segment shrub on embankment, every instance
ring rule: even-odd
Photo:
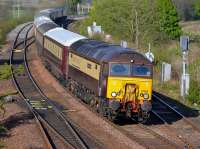
[[[187,97],[188,100],[193,104],[195,104],[200,105],[200,86],[197,81],[191,80],[190,85],[189,93]]]
[[[186,23],[186,24],[179,23],[179,19],[176,8],[170,0],[157,0],[153,2],[145,0],[109,0],[111,1],[104,0],[98,1],[94,0],[93,6],[88,19],[78,22],[72,25],[72,30],[79,32],[84,35],[87,35],[87,26],[92,25],[93,20],[97,22],[97,25],[101,25],[105,33],[111,34],[114,43],[120,43],[120,40],[124,40],[128,41],[128,46],[133,48],[136,47],[136,35],[139,41],[138,41],[140,52],[147,52],[148,47],[148,43],[151,43],[153,52],[155,56],[154,79],[154,83],[155,89],[171,96],[173,98],[181,100],[180,93],[180,81],[182,70],[182,61],[181,52],[179,44],[179,36],[182,34],[189,35],[192,42],[190,45],[190,51],[192,59],[195,59],[200,56],[197,50],[200,47],[199,42],[199,37],[200,33],[196,35],[190,33],[191,27],[193,30],[198,28]],[[191,77],[194,81],[191,81],[189,94],[187,98],[190,103],[200,103],[199,95],[198,91],[200,91],[199,87],[193,84],[198,81],[200,77],[194,75],[197,69],[200,65],[198,64],[190,69]],[[161,64],[163,61],[172,64],[172,80],[163,84],[160,80]],[[190,67],[194,65],[194,61],[190,61]],[[196,29],[194,32],[197,33]],[[187,32],[184,30],[187,29]]]
[[[6,41],[6,37],[8,33],[18,25],[29,21],[33,19],[33,17],[31,16],[27,16],[25,17],[17,18],[5,20],[1,21],[0,26],[0,45],[5,43]]]
[[[156,43],[159,41],[164,40],[175,39],[179,37],[181,33],[181,29],[179,25],[179,19],[178,14],[175,7],[171,1],[172,0],[157,0],[153,1],[143,0],[108,0],[110,1],[104,0],[99,1],[95,0],[93,2],[93,6],[89,15],[89,18],[83,22],[85,24],[80,26],[85,28],[85,27],[92,24],[93,21],[96,21],[98,25],[101,25],[104,31],[120,39],[126,40],[136,44],[140,47],[143,47],[144,44],[148,45],[148,43]]]
[[[10,78],[11,76],[11,66],[6,63],[5,64],[0,66],[0,80],[6,80]]]

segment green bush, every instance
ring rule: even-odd
[[[10,19],[8,20],[1,21],[0,26],[0,44],[4,44],[5,42],[7,33],[8,33],[18,25],[29,21],[33,19],[32,16],[30,16],[24,17],[23,15],[23,18]]]
[[[155,48],[152,50],[155,56],[155,62],[160,65],[161,63],[162,62],[173,63],[174,59],[176,59],[176,58],[181,56],[181,53],[179,49],[177,48],[166,48],[158,47],[160,48]]]
[[[190,85],[189,93],[187,97],[187,98],[192,104],[197,103],[195,104],[200,104],[200,86],[197,81],[191,80]]]
[[[16,74],[23,74],[25,70],[25,69],[23,65],[19,65],[17,69],[15,71]]]
[[[7,132],[7,128],[3,127],[5,126],[0,125],[0,134],[5,133]]]
[[[11,76],[11,66],[6,63],[4,65],[0,66],[0,80],[2,80],[9,79]]]
[[[92,38],[93,39],[98,40],[102,40],[100,41],[104,40],[103,37],[104,36],[98,33],[97,33],[93,35]]]

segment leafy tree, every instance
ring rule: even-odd
[[[2,33],[2,29],[0,29],[0,43],[2,43],[3,39]]]
[[[92,21],[96,21],[98,24],[102,25],[104,30],[109,33],[121,39],[127,39],[133,42],[135,42],[137,35],[139,39],[140,37],[140,41],[146,40],[150,41],[155,34],[151,33],[157,30],[158,30],[158,25],[155,13],[153,12],[155,11],[154,6],[154,1],[144,0],[108,0],[110,1],[105,0],[97,1],[98,0],[94,1],[94,5],[92,10],[90,14],[90,21],[88,22],[92,23]]]
[[[200,87],[198,83],[196,82],[198,81],[191,80],[190,85],[189,91],[189,95],[187,96],[188,100],[192,103],[195,103],[200,104]]]
[[[160,23],[161,31],[167,34],[168,36],[168,37],[173,39],[179,37],[181,33],[181,29],[178,23],[179,23],[178,13],[177,13],[176,9],[171,0],[157,0],[158,13],[160,18]]]
[[[122,8],[128,8],[128,6],[130,11],[131,6],[130,8],[127,4],[127,0],[124,1],[120,0],[108,0],[110,1],[104,0],[100,0],[102,1],[95,0],[93,4],[94,5],[92,10],[90,13],[90,19],[89,23],[91,24],[94,21],[98,22],[96,23],[102,25],[104,30],[107,32],[111,33],[112,35],[117,36],[119,32],[121,33],[122,37],[123,39],[128,30],[127,26],[122,22],[126,21],[129,14]]]
[[[193,8],[194,6],[195,17],[198,18],[200,17],[200,2],[198,1],[195,2]]]
[[[179,15],[180,19],[185,21],[194,19],[194,9],[193,7],[195,0],[172,0],[177,9],[177,11]]]
[[[73,13],[77,12],[77,4],[82,2],[80,1],[82,0],[66,0],[66,5],[68,6],[66,6],[68,10],[68,13]]]
[[[181,32],[181,28],[179,26],[178,21],[178,16],[175,8],[173,4],[170,0],[108,0],[110,1],[104,0],[94,0],[92,11],[91,9],[89,20],[85,21],[87,25],[91,25],[93,21],[95,21],[102,26],[105,32],[107,32],[120,39],[124,39],[137,43],[139,42],[140,46],[146,44],[150,42],[153,43],[161,39],[166,39],[166,37],[175,38],[179,36]]]
[[[0,26],[0,44],[6,43],[5,42],[5,41],[7,33],[8,33],[14,28],[18,25],[29,21],[33,19],[32,16],[25,16],[25,17],[14,19],[12,19],[1,21]]]

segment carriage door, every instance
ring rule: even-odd
[[[68,75],[68,47],[64,47],[63,49],[62,56],[62,61],[61,68],[62,72],[65,77]]]

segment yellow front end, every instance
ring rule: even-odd
[[[113,98],[121,102],[123,102],[124,96],[125,98],[126,90],[126,85],[128,84],[132,84],[136,86],[137,86],[137,99],[141,105],[145,99],[146,100],[150,101],[152,98],[152,79],[143,78],[135,77],[108,77],[107,86],[107,98],[109,99],[113,99]],[[131,100],[133,99],[128,99]],[[128,102],[130,101],[125,101]]]

